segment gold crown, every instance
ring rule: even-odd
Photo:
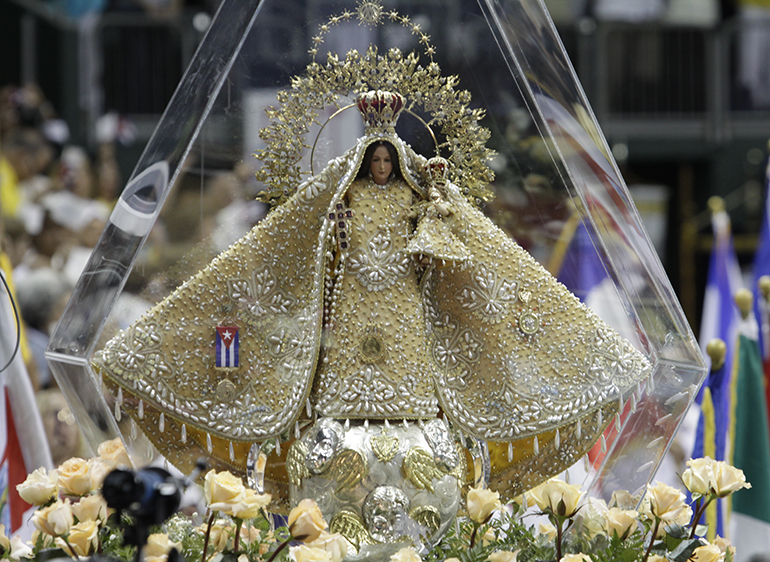
[[[442,157],[438,156],[431,158],[427,161],[426,166],[427,171],[432,181],[437,184],[442,185],[446,183],[449,169],[449,162]]]
[[[379,90],[372,90],[358,95],[357,105],[365,124],[368,133],[377,132],[387,132],[394,133],[395,125],[401,111],[405,105],[404,98],[400,94]]]

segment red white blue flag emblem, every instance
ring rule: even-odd
[[[239,366],[239,341],[238,328],[230,326],[220,326],[216,328],[216,368],[230,368]]]

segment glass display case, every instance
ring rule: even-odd
[[[543,3],[537,0],[406,0],[402,1],[224,0],[129,180],[46,350],[50,366],[91,447],[119,435],[140,467],[157,455],[140,416],[126,416],[122,387],[106,385],[92,363],[111,338],[134,324],[145,312],[191,282],[214,259],[270,215],[269,204],[293,195],[281,187],[299,185],[354,147],[365,130],[354,108],[358,94],[371,89],[403,89],[407,109],[395,131],[414,152],[428,158],[438,153],[450,163],[449,177],[467,200],[574,292],[597,295],[587,305],[650,362],[650,377],[617,397],[616,414],[589,456],[592,468],[584,485],[600,496],[621,488],[639,494],[655,472],[708,369]],[[171,420],[161,415],[149,431],[162,433]],[[149,349],[132,349],[133,361],[151,360]],[[246,455],[250,447],[230,445],[230,458]],[[164,439],[187,442],[186,424],[181,431]],[[411,76],[424,76],[437,84],[409,82]],[[178,343],[182,351],[193,345],[192,338]],[[193,376],[172,369],[166,376]]]

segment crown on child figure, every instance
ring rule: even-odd
[[[429,159],[426,164],[427,170],[431,179],[435,184],[442,185],[446,183],[449,166],[449,162],[441,156],[436,156]]]
[[[405,104],[403,96],[397,93],[378,90],[373,90],[358,95],[357,106],[362,115],[367,133],[378,132],[384,132],[395,133],[395,125],[399,115]]]

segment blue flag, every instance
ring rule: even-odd
[[[697,401],[701,409],[692,458],[709,457],[721,461],[728,461],[728,438],[731,425],[731,378],[735,345],[740,321],[740,314],[734,302],[734,295],[742,285],[740,270],[732,239],[729,216],[723,209],[714,213],[712,217],[714,240],[710,260],[700,333],[700,343],[704,351],[710,341],[719,338],[727,345],[724,364],[719,369],[712,369],[700,391]],[[707,515],[710,533],[725,536],[726,526],[726,502],[720,500],[710,507]]]

